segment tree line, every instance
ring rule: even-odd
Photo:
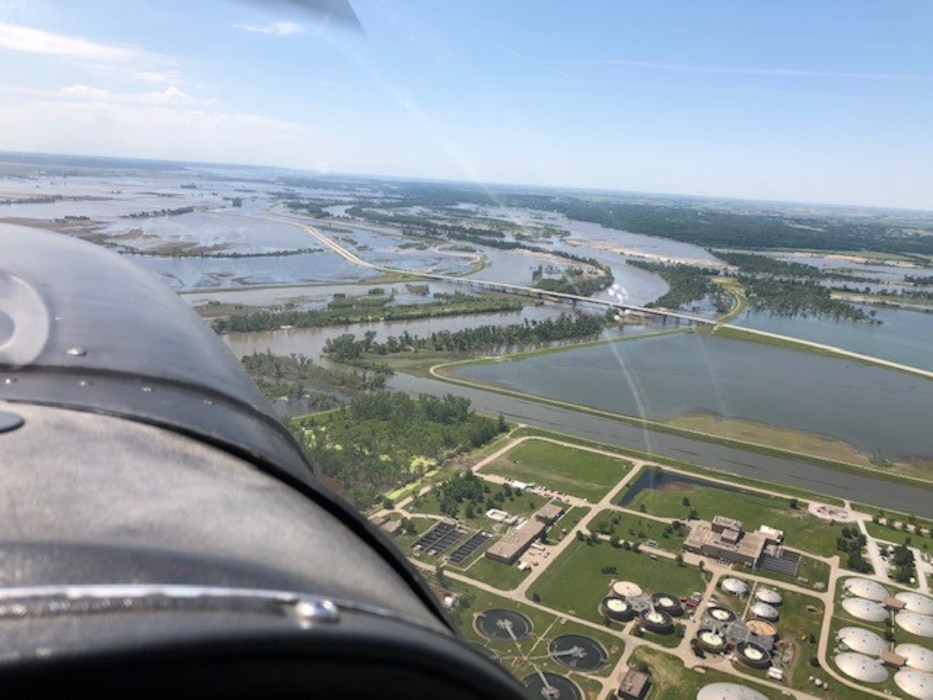
[[[832,298],[830,289],[821,285],[815,281],[801,282],[770,279],[740,275],[738,279],[746,287],[746,296],[751,308],[758,311],[765,311],[781,316],[821,316],[839,320],[861,322],[865,321],[880,324],[872,312],[867,313],[857,306],[842,300]]]
[[[473,297],[461,294],[441,298],[437,301],[423,304],[389,305],[390,297],[359,297],[335,299],[324,309],[311,309],[261,310],[214,319],[211,323],[216,333],[268,331],[287,326],[296,328],[344,325],[362,321],[412,319],[519,310],[525,306],[521,300],[499,296]]]
[[[390,336],[383,342],[375,341],[375,333],[371,332],[359,339],[353,334],[345,334],[326,340],[324,354],[337,362],[350,362],[358,360],[366,355],[388,355],[404,352],[428,351],[457,353],[488,352],[503,348],[519,348],[566,340],[598,337],[608,322],[605,317],[593,315],[571,315],[563,313],[559,317],[540,320],[526,320],[523,324],[495,325],[485,325],[453,331],[439,331],[423,337],[406,332],[398,336]]]
[[[718,274],[715,270],[682,264],[666,264],[627,259],[627,264],[660,275],[669,286],[669,291],[656,300],[647,304],[648,308],[659,307],[673,309],[685,308],[691,303],[710,298],[719,314],[729,310],[731,304],[728,294],[720,287],[711,281],[711,277]]]

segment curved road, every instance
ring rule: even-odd
[[[451,394],[468,398],[478,412],[494,415],[500,414],[513,421],[611,445],[647,452],[684,461],[720,471],[758,479],[874,506],[933,518],[933,487],[902,483],[817,465],[805,460],[763,454],[641,428],[607,418],[442,381],[399,374],[390,378],[387,383],[390,388],[411,393],[441,396]]]

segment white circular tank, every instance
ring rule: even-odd
[[[864,598],[856,597],[843,600],[842,606],[848,614],[858,619],[871,622],[881,622],[888,618],[888,613],[886,609],[878,603]]]
[[[888,671],[880,661],[860,653],[852,652],[844,652],[837,655],[834,660],[838,668],[846,675],[856,680],[867,683],[881,683],[888,679]]]
[[[850,594],[856,596],[879,602],[889,596],[889,592],[882,585],[876,581],[857,577],[847,578],[843,585],[843,589]]]
[[[933,674],[910,669],[902,669],[895,674],[894,680],[898,687],[906,694],[919,700],[933,700]]]
[[[629,581],[619,581],[613,584],[612,589],[613,593],[617,596],[625,598],[630,598],[639,596],[643,594],[642,588],[636,583]]]
[[[763,588],[759,587],[756,591],[755,598],[760,601],[773,606],[780,605],[782,601],[782,595],[776,590],[768,588]]]
[[[905,609],[909,611],[929,616],[933,616],[933,598],[919,593],[903,591],[896,594],[895,598],[905,603]]]
[[[766,696],[750,687],[735,683],[720,682],[710,684],[700,689],[696,696],[696,700],[768,700]]]
[[[929,638],[933,638],[933,617],[928,616],[908,611],[901,611],[895,615],[895,622],[903,629],[910,633],[915,635]]]
[[[741,580],[733,577],[729,577],[722,580],[721,587],[724,591],[734,595],[743,597],[748,594],[749,589],[748,584]]]
[[[878,656],[884,651],[888,649],[888,643],[878,634],[868,629],[856,627],[846,627],[839,630],[836,638],[850,650],[872,656]]]
[[[917,644],[907,643],[896,645],[895,653],[907,660],[907,666],[912,669],[930,673],[933,673],[933,650]]]
[[[749,609],[749,613],[753,616],[757,618],[772,621],[777,620],[779,615],[778,611],[774,606],[763,602],[759,601],[752,604]]]

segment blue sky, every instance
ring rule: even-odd
[[[334,172],[933,209],[933,3],[926,0],[761,2],[501,0],[352,0],[364,34],[325,25],[290,4],[233,0],[137,0],[105,1],[0,0],[0,149],[248,163]]]

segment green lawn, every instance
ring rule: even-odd
[[[506,511],[514,515],[529,516],[546,504],[550,502],[548,498],[528,493],[518,493],[510,488],[510,495],[499,500],[498,494],[505,493],[503,485],[484,482],[484,488],[488,489],[484,500],[473,504],[472,512],[467,501],[458,506],[455,517],[468,526],[483,529],[491,529],[493,524],[485,516],[487,505]],[[440,515],[440,505],[435,491],[432,490],[409,504],[405,509],[412,513],[431,514]]]
[[[695,698],[700,690],[707,685],[720,682],[738,683],[750,686],[772,700],[777,700],[782,697],[779,692],[720,671],[707,668],[704,673],[686,669],[681,660],[663,652],[642,646],[633,651],[629,664],[633,665],[643,661],[649,666],[652,688],[649,692],[649,697],[656,699],[677,698]],[[697,659],[697,664],[703,663],[701,659]]]
[[[681,642],[683,638],[682,633],[677,632],[684,629],[684,625],[679,623],[675,623],[675,628],[673,632],[666,634],[658,634],[647,630],[643,630],[643,638],[647,640],[668,648],[676,648]]]
[[[931,549],[933,544],[931,538],[914,533],[892,528],[869,521],[865,523],[868,532],[872,537],[896,544],[905,544],[925,550]]]
[[[832,556],[836,549],[836,540],[841,532],[841,526],[834,526],[808,514],[804,502],[796,509],[789,508],[789,499],[773,497],[752,492],[735,493],[712,486],[677,484],[658,489],[643,489],[626,508],[637,511],[644,507],[644,512],[658,516],[685,519],[692,510],[696,510],[700,518],[710,520],[717,515],[724,515],[742,520],[747,531],[756,530],[762,523],[785,531],[785,544],[820,555]]]
[[[529,573],[529,571],[520,571],[515,564],[510,565],[482,556],[471,565],[464,573],[468,576],[481,582],[486,583],[499,589],[509,591],[517,587]]]
[[[582,518],[588,514],[590,509],[582,506],[568,508],[562,516],[547,530],[546,535],[547,540],[555,545],[565,536],[565,532],[568,533],[579,523]]]
[[[436,520],[432,518],[413,517],[409,518],[415,530],[414,534],[409,535],[402,532],[401,531],[393,537],[393,543],[406,554],[410,554],[410,548],[419,537],[436,524]]]
[[[620,458],[633,457],[677,468],[699,477],[707,476],[722,479],[739,486],[749,486],[774,490],[780,493],[796,497],[801,501],[818,500],[822,503],[840,506],[845,505],[841,499],[760,479],[756,479],[730,474],[725,474],[715,469],[702,467],[684,460],[673,459],[654,454],[631,449],[627,449],[566,434],[538,428],[523,427],[513,430],[512,437],[535,436],[545,437],[579,445],[583,447],[590,447],[619,454]],[[855,504],[859,510],[868,511],[877,510],[874,506]]]
[[[633,466],[630,462],[581,449],[562,446],[542,440],[528,440],[514,448],[483,470],[487,472],[528,482],[595,502],[604,497]]]
[[[690,566],[679,566],[673,561],[661,558],[653,561],[646,552],[638,553],[613,548],[606,542],[597,542],[592,545],[575,540],[534,584],[529,594],[537,593],[546,606],[601,623],[602,617],[598,611],[599,602],[608,594],[612,580],[629,580],[638,583],[649,593],[663,590],[675,595],[684,596],[703,588],[704,582],[698,569]],[[616,567],[616,574],[602,574],[603,567]]]
[[[573,673],[569,676],[580,688],[586,700],[597,700],[602,690],[602,684],[596,680],[580,674]]]
[[[589,527],[591,531],[610,536],[614,535],[624,540],[643,543],[650,539],[656,541],[659,548],[676,553],[681,551],[683,542],[688,531],[686,527],[682,527],[679,533],[675,531],[667,533],[668,524],[634,514],[606,508],[590,521]]]

